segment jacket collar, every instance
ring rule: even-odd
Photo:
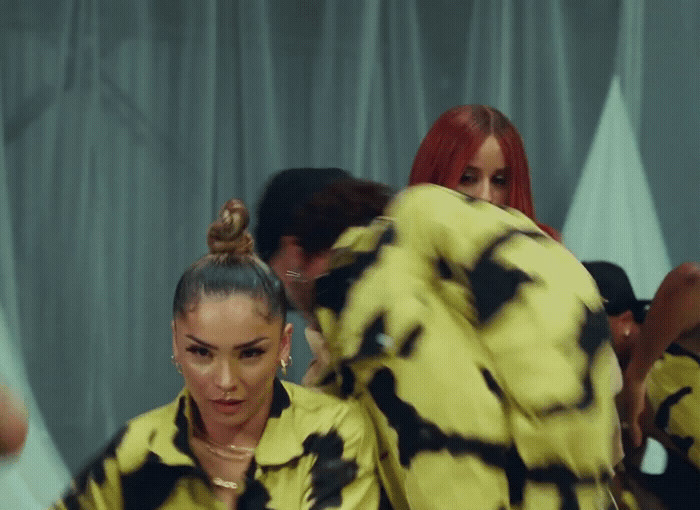
[[[289,392],[285,386],[279,379],[275,378],[273,392],[273,397],[270,414],[255,453],[255,459],[258,465],[265,466],[281,465],[303,455],[303,441],[306,437],[299,437],[299,433],[304,431],[297,427],[295,407],[292,403]]]
[[[303,438],[299,437],[295,421],[295,414],[289,393],[281,381],[276,377],[273,384],[273,396],[269,417],[254,455],[255,461],[259,466],[284,464],[303,454]],[[192,437],[194,412],[192,399],[187,389],[183,389],[175,400],[169,405],[165,423],[154,431],[149,439],[150,450],[158,456],[165,465],[185,465],[195,467],[199,465],[190,447],[190,441]]]

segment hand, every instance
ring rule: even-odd
[[[24,444],[28,430],[27,411],[22,401],[15,397],[6,386],[0,384],[0,456],[7,455],[18,455]]]
[[[316,385],[321,377],[327,370],[330,364],[330,354],[325,340],[319,331],[308,326],[305,330],[305,336],[311,351],[314,357],[301,381],[303,386],[312,387]]]
[[[635,448],[642,446],[643,438],[641,419],[646,403],[646,379],[631,378],[626,371],[623,378],[623,387],[619,397],[622,403],[621,410],[622,411],[621,422],[622,427],[627,433]]]

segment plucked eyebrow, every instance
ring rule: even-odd
[[[269,339],[269,337],[264,336],[262,337],[258,337],[248,342],[243,343],[233,347],[234,350],[243,350],[252,347],[265,340]],[[217,347],[207,343],[193,335],[189,334],[186,334],[185,337],[211,350],[218,350]]]
[[[482,171],[482,167],[476,167],[472,165],[467,165],[464,170],[464,172],[471,171],[475,170]],[[503,166],[505,167],[495,169],[494,172],[504,172],[509,170],[509,166]]]

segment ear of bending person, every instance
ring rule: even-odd
[[[508,118],[495,108],[483,105],[472,104],[457,106],[449,109],[440,115],[423,139],[415,156],[409,179],[409,184],[430,183],[441,185],[473,197],[485,200],[499,206],[507,206],[517,209],[535,221],[535,211],[531,188],[530,171],[523,143],[518,131]],[[550,226],[538,222],[539,227],[556,240],[561,241],[561,235]]]
[[[288,295],[322,333],[330,362],[319,382],[321,389],[358,401],[369,411],[378,434],[380,475],[394,508],[433,509],[455,508],[607,508],[610,498],[607,481],[612,471],[613,400],[611,386],[609,330],[601,299],[590,276],[566,249],[543,233],[524,214],[433,185],[411,186],[391,201],[385,187],[365,181],[348,179],[332,183],[298,208],[285,247],[277,251],[273,269],[285,272],[284,282]],[[388,206],[378,208],[367,196],[383,197]],[[373,213],[376,218],[368,224],[362,218]]]
[[[246,230],[249,215],[241,201],[228,201],[207,233],[210,252],[192,265],[183,274],[174,293],[172,329],[172,361],[184,379],[184,389],[172,403],[130,420],[108,445],[103,453],[76,478],[71,487],[54,509],[166,509],[170,508],[245,509],[380,508],[380,490],[376,475],[376,440],[366,415],[356,403],[346,402],[280,380],[276,375],[279,368],[285,369],[289,356],[292,326],[285,321],[286,305],[282,283],[253,252],[252,238]]]

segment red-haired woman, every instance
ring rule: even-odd
[[[528,163],[521,137],[513,124],[499,111],[492,107],[481,105],[464,105],[451,108],[442,114],[435,122],[424,138],[416,154],[409,179],[409,184],[432,183],[456,190],[470,196],[483,199],[500,206],[508,206],[519,210],[535,221],[535,216]],[[539,227],[557,240],[561,240],[560,234],[552,227],[538,223]]]

